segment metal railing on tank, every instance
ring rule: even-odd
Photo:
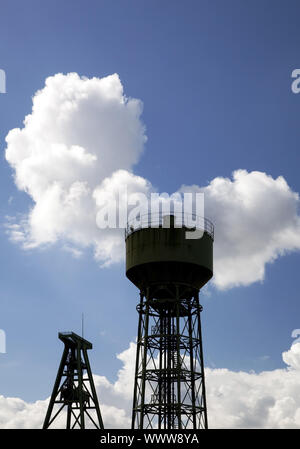
[[[138,216],[133,219],[129,220],[125,229],[125,239],[132,233],[142,229],[149,228],[168,228],[172,227],[179,228],[185,228],[188,230],[193,230],[197,229],[202,230],[208,234],[214,240],[214,226],[212,222],[207,218],[198,216],[196,214],[178,213],[171,213],[169,214],[161,212],[159,213],[153,213],[143,214]]]

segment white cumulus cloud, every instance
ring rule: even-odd
[[[300,393],[299,389],[300,359],[300,343],[294,343],[290,349],[282,354],[283,360],[288,366],[283,369],[278,369],[271,371],[264,371],[259,373],[233,372],[227,369],[206,369],[207,400],[211,427],[220,428],[300,428]]]
[[[227,369],[206,368],[206,387],[209,428],[300,428],[300,391],[299,387],[300,367],[300,343],[294,343],[288,351],[283,352],[282,357],[287,366],[285,368],[257,373],[253,372],[234,372]],[[130,343],[129,347],[116,357],[123,363],[116,380],[113,384],[105,376],[93,375],[99,400],[102,417],[106,428],[130,428],[131,424],[132,397],[136,347],[136,343]],[[44,420],[49,399],[28,403],[18,398],[12,398],[0,396],[0,428],[41,428]],[[66,425],[65,416],[61,415],[60,419],[56,421],[54,427],[62,428]]]
[[[96,223],[97,204],[102,193],[106,191],[108,186],[127,184],[129,190],[137,190],[140,184],[144,189],[145,181],[130,172],[133,165],[138,161],[146,140],[144,125],[141,121],[142,105],[141,101],[126,97],[123,92],[123,87],[117,74],[101,78],[80,78],[75,72],[66,75],[60,74],[46,78],[45,87],[34,95],[31,115],[25,116],[24,127],[11,130],[6,137],[6,159],[14,171],[14,176],[17,187],[29,194],[33,201],[32,209],[20,220],[13,223],[11,219],[7,224],[11,239],[22,244],[25,249],[53,243],[60,239],[68,242],[63,246],[77,256],[80,249],[89,246],[93,247],[97,258],[104,263],[121,260],[122,256],[123,233],[117,230],[111,231],[100,230]]]
[[[266,264],[272,262],[279,256],[291,251],[300,250],[300,217],[298,213],[299,207],[299,195],[291,190],[285,179],[281,176],[275,179],[265,173],[257,171],[249,172],[245,170],[238,170],[233,173],[233,179],[221,177],[214,178],[207,187],[191,186],[184,186],[179,190],[184,191],[204,192],[205,204],[205,214],[212,219],[215,226],[214,259],[214,283],[222,289],[240,285],[247,285],[264,279]]]
[[[9,217],[6,226],[11,239],[25,248],[33,248],[60,241],[62,248],[79,258],[84,248],[93,247],[95,257],[103,266],[123,260],[125,251],[123,229],[100,229],[98,218],[104,204],[109,204],[108,210],[113,211],[114,200],[119,193],[121,207],[126,203],[125,186],[128,194],[141,193],[148,195],[154,190],[150,182],[132,172],[142,153],[146,139],[144,126],[141,120],[142,104],[140,100],[128,98],[124,95],[122,84],[117,74],[100,79],[79,77],[75,72],[66,75],[58,74],[46,79],[45,87],[34,95],[31,114],[25,117],[23,129],[11,129],[6,138],[6,158],[13,170],[17,187],[28,193],[32,200],[32,208],[20,218]],[[205,213],[215,224],[214,263],[214,283],[220,290],[264,280],[266,265],[285,253],[300,250],[299,195],[291,189],[283,177],[274,178],[264,172],[236,170],[231,178],[217,177],[206,186],[182,186],[178,192],[205,192]]]

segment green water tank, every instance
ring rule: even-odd
[[[141,289],[154,284],[184,284],[198,290],[205,285],[211,278],[213,274],[213,243],[214,233],[212,223],[206,219],[202,221],[203,225],[203,234],[201,238],[187,238],[187,232],[193,231],[184,226],[180,227],[174,227],[174,216],[162,217],[169,220],[170,227],[159,226],[137,227],[128,226],[126,233],[126,275],[131,282]]]

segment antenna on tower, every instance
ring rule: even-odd
[[[81,331],[82,329],[81,335],[83,339],[84,337],[84,314],[82,311],[81,324],[81,329],[82,327]]]

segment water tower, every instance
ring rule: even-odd
[[[132,429],[149,429],[196,429],[207,428],[207,415],[200,314],[202,307],[199,302],[199,291],[213,275],[213,245],[214,231],[212,223],[206,219],[193,220],[193,229],[185,225],[179,226],[173,215],[154,217],[149,215],[141,217],[139,226],[128,223],[125,235],[126,243],[126,274],[129,279],[140,291],[140,301],[136,308],[139,315],[132,418]],[[197,231],[202,237],[197,239]]]

